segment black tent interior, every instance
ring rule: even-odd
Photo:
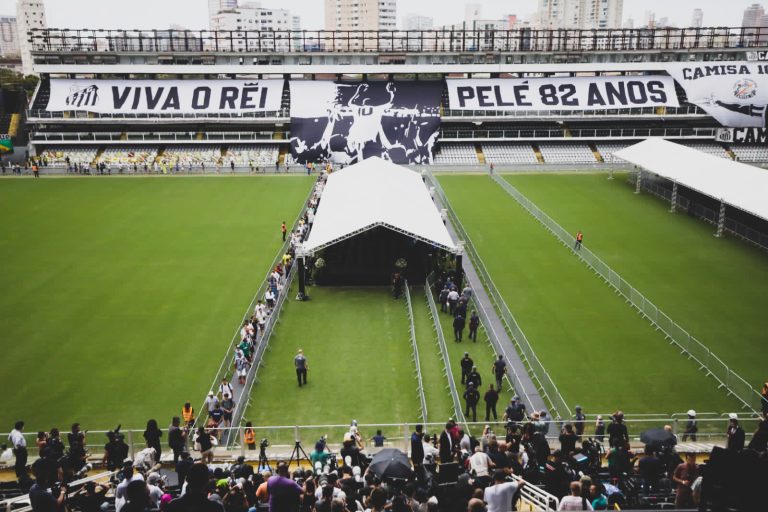
[[[319,258],[324,259],[325,267],[314,270],[314,281],[320,285],[388,285],[391,281],[391,276],[396,269],[395,262],[401,258],[408,262],[403,274],[411,284],[423,283],[427,274],[434,270],[437,257],[442,250],[431,245],[385,227],[380,226],[361,233],[328,247],[317,253],[315,261]]]

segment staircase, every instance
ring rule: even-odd
[[[544,157],[543,156],[538,145],[539,144],[533,143],[531,145],[537,159],[538,163],[545,163]]]
[[[605,161],[603,157],[593,142],[591,142],[587,144],[594,155],[596,160],[601,163],[604,163]]]
[[[475,150],[477,155],[477,159],[479,164],[483,165],[487,162],[486,161],[482,148],[481,144],[477,143],[479,144],[475,144]]]

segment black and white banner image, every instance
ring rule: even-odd
[[[291,150],[294,158],[301,163],[329,160],[343,164],[355,163],[376,155],[398,164],[431,164],[435,142],[439,134],[440,120],[440,102],[443,82],[369,82],[291,81]]]
[[[768,118],[765,113],[768,103],[768,63],[750,62],[730,62],[708,63],[691,62],[667,64],[667,70],[685,90],[688,101],[700,107],[724,126],[729,127],[768,127]]]
[[[716,137],[716,141],[734,144],[753,144],[768,145],[768,128],[717,128]]]
[[[592,110],[637,107],[669,106],[677,108],[678,102],[673,80],[667,76],[574,77],[483,79],[447,79],[448,90],[451,110]]]
[[[116,80],[52,79],[51,92],[47,107],[47,111],[85,111],[106,114],[231,113],[266,112],[279,110],[280,106],[284,81],[280,79],[276,80]]]

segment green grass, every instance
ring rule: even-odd
[[[280,322],[263,360],[265,365],[259,370],[258,381],[251,393],[251,404],[244,417],[259,426],[348,424],[353,418],[362,424],[417,422],[419,418],[419,401],[409,333],[409,326],[404,297],[395,302],[385,287],[317,287],[308,289],[313,300],[297,303],[293,290],[281,314]],[[299,348],[304,350],[309,366],[307,386],[298,388],[292,360]],[[284,444],[293,437],[293,431],[280,433],[273,429],[263,433],[277,444]],[[336,443],[344,431],[319,430],[301,435],[308,449],[307,440],[327,432]],[[365,432],[369,437],[375,432]]]
[[[448,383],[443,371],[443,365],[432,320],[429,311],[429,306],[422,286],[411,287],[411,295],[414,314],[414,322],[419,353],[423,384],[426,398],[429,422],[445,422],[449,417],[454,417],[453,404],[447,387]]]
[[[446,176],[439,179],[500,291],[543,364],[570,405],[581,404],[588,413],[607,412],[620,408],[631,413],[672,413],[688,410],[727,411],[736,407],[736,403],[716,388],[715,381],[704,377],[693,364],[682,357],[640,316],[575,257],[488,177]]]
[[[310,178],[177,178],[0,180],[0,327],[4,368],[0,375],[0,388],[6,390],[0,421],[5,427],[22,418],[31,432],[78,421],[91,430],[112,428],[120,422],[126,428],[141,428],[151,416],[166,426],[186,399],[200,405],[242,315],[280,245],[280,221],[294,219],[311,185]]]
[[[538,175],[510,176],[504,177],[568,231],[575,233],[579,228],[585,232],[585,244],[622,276],[757,388],[767,375],[764,361],[754,355],[763,347],[768,331],[768,317],[765,313],[768,302],[768,257],[764,251],[737,239],[718,239],[712,236],[715,227],[681,213],[668,214],[669,204],[648,194],[635,195],[624,174],[617,174],[615,180],[607,180],[605,175]]]

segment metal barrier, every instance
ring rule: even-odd
[[[418,349],[413,316],[413,310],[408,282],[404,279],[404,286],[409,324],[409,329],[410,339],[412,346],[413,358],[415,365],[418,387],[417,391],[419,396],[421,411],[421,415],[422,421],[426,423],[428,420],[428,413],[425,396]]]
[[[768,235],[726,216],[724,227],[725,231],[764,250],[768,250]],[[677,209],[687,212],[712,224],[717,226],[719,213],[699,203],[693,203],[693,211],[691,211],[691,201],[686,197],[682,195],[678,192],[676,199],[676,205]],[[646,179],[641,180],[641,188],[649,193],[667,201],[671,201],[672,191]],[[631,181],[635,184],[635,179]]]
[[[555,413],[562,417],[568,417],[570,409],[548,373],[536,355],[527,338],[509,309],[492,279],[482,259],[476,250],[469,235],[464,228],[449,202],[438,181],[431,173],[427,172],[427,175],[441,202],[447,210],[449,218],[458,235],[465,241],[465,249],[475,268],[489,296],[493,302],[508,332],[513,339],[520,356],[528,368],[534,382],[538,383],[538,389]]]
[[[431,289],[433,285],[430,281],[433,277],[431,273],[426,279],[425,292],[430,309],[430,313],[436,333],[436,339],[440,350],[444,365],[444,371],[452,399],[457,422],[468,426],[461,404],[451,368],[449,357],[442,327],[440,323],[439,315]]]
[[[586,247],[582,246],[578,251],[572,246],[573,236],[548,216],[507,181],[497,175],[491,175],[492,179],[498,184],[549,231],[560,240],[562,244],[578,257],[621,295],[658,329],[664,333],[668,341],[676,345],[705,372],[707,376],[712,376],[719,384],[718,389],[725,388],[729,395],[735,396],[742,403],[744,408],[756,413],[760,408],[761,395],[746,382],[742,377],[732,370],[713,352],[680,326]]]
[[[243,322],[249,318],[251,312],[254,308],[258,298],[264,296],[268,283],[268,278],[269,274],[281,260],[290,245],[290,239],[287,239],[280,248],[273,259],[270,267],[265,278],[251,300],[240,322],[237,326],[225,353],[225,355],[217,371],[210,389],[215,391],[222,378],[231,376],[229,363],[233,360],[231,351],[231,347],[236,344],[239,337],[239,333]],[[313,185],[305,198],[299,211],[292,225],[292,229],[295,229],[304,211],[304,206],[307,204],[315,189]],[[202,405],[198,411],[195,423],[197,427],[203,417],[207,417],[207,411],[204,400]],[[267,322],[268,327],[274,322],[271,315]],[[242,400],[242,395],[236,404],[236,409]],[[282,292],[280,296],[286,295]]]

